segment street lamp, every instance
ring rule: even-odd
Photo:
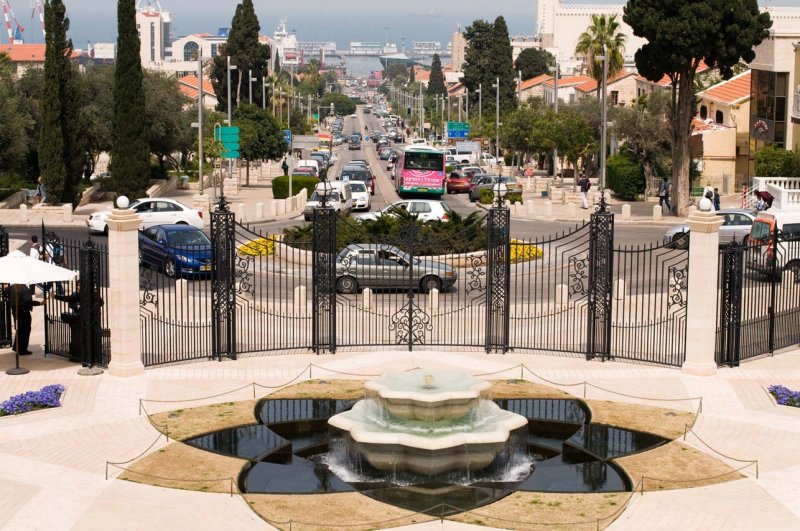
[[[228,116],[227,118],[228,126],[232,126],[232,100],[233,96],[231,88],[231,71],[237,69],[237,66],[231,64],[231,57],[227,55],[227,106]],[[228,178],[232,178],[232,171],[233,161],[230,157],[228,160]]]
[[[504,205],[504,199],[508,191],[506,183],[499,177],[492,188],[494,195],[496,208],[502,208]]]
[[[604,204],[604,191],[606,179],[606,145],[607,123],[607,113],[606,98],[608,70],[608,52],[605,44],[603,47],[603,55],[599,56],[595,56],[595,60],[603,60],[603,71],[601,83],[601,140],[600,163],[599,188],[601,195],[601,205]]]
[[[557,116],[559,109],[558,83],[559,77],[559,68],[558,61],[556,58],[556,62],[555,66],[548,69],[554,73],[554,111]],[[553,178],[555,179],[558,174],[557,172],[558,160],[558,152],[557,147],[554,147],[553,164]],[[562,179],[562,186],[563,184],[563,177]]]
[[[466,121],[468,124],[469,120],[469,89],[465,87],[465,105]]]
[[[495,150],[496,156],[495,154],[496,161],[499,165],[499,127],[500,123],[499,118],[499,90],[500,86],[499,77],[496,78],[496,83],[491,86],[496,89],[496,119]]]
[[[202,54],[198,54],[198,121],[197,125],[198,129],[198,165],[199,187],[199,195],[203,195],[204,191],[203,174],[203,160],[204,156],[203,145],[203,95],[203,77]]]
[[[249,104],[252,104],[252,85],[253,83],[256,79],[252,77],[252,69],[248,69],[249,89]]]

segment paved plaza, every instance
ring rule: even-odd
[[[355,378],[416,367],[456,369],[474,374],[497,372],[492,378],[519,378],[521,374],[531,381],[542,383],[540,377],[564,384],[584,382],[629,395],[671,399],[702,397],[702,411],[694,429],[703,441],[729,457],[758,460],[758,479],[752,466],[743,470],[746,478],[709,487],[637,494],[611,529],[800,529],[800,409],[774,406],[764,387],[775,383],[800,389],[800,350],[791,351],[749,362],[736,369],[723,368],[713,377],[692,377],[673,369],[618,362],[587,362],[579,358],[528,354],[488,355],[478,352],[355,352],[321,356],[306,354],[251,356],[236,361],[191,363],[146,370],[144,376],[125,379],[108,376],[78,377],[77,366],[56,358],[42,356],[42,325],[37,326],[32,337],[33,355],[22,360],[32,373],[15,377],[0,374],[0,399],[50,384],[64,384],[67,389],[62,408],[0,418],[0,527],[7,529],[232,529],[264,529],[268,527],[240,497],[152,487],[115,479],[120,470],[106,467],[106,461],[121,462],[138,456],[160,436],[139,409],[139,398],[170,401],[217,395],[255,382],[273,387],[297,378]],[[148,403],[151,412],[252,398],[252,386],[237,392],[198,402]],[[654,402],[615,395],[588,386],[587,397],[687,409],[689,402]],[[474,526],[439,521],[414,527],[418,529],[460,529]],[[0,350],[0,367],[3,371],[14,363],[11,350]],[[691,433],[686,442],[702,451],[709,450]],[[583,385],[561,388],[582,397]],[[150,451],[167,444],[163,436]],[[721,458],[735,469],[743,464]],[[41,313],[34,313],[34,323],[41,323]]]

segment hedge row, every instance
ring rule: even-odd
[[[306,189],[310,197],[319,181],[316,177],[296,175],[292,177],[292,196],[299,194],[301,190]],[[289,176],[280,176],[273,179],[272,183],[273,195],[274,199],[285,199],[289,197]]]

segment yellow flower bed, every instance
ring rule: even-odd
[[[270,235],[264,238],[260,238],[251,241],[238,247],[238,253],[249,256],[271,256],[275,254],[275,236]]]
[[[542,249],[532,244],[523,242],[515,239],[511,239],[510,257],[512,263],[534,260],[542,258],[543,254]]]

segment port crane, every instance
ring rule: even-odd
[[[46,38],[46,31],[44,19],[44,8],[43,4],[41,0],[30,0],[31,14],[31,26],[33,25],[37,10],[42,31],[43,36]]]
[[[5,21],[5,25],[8,37],[9,44],[18,44],[22,42],[25,29],[19,23],[8,0],[0,0],[0,5],[2,9]]]

